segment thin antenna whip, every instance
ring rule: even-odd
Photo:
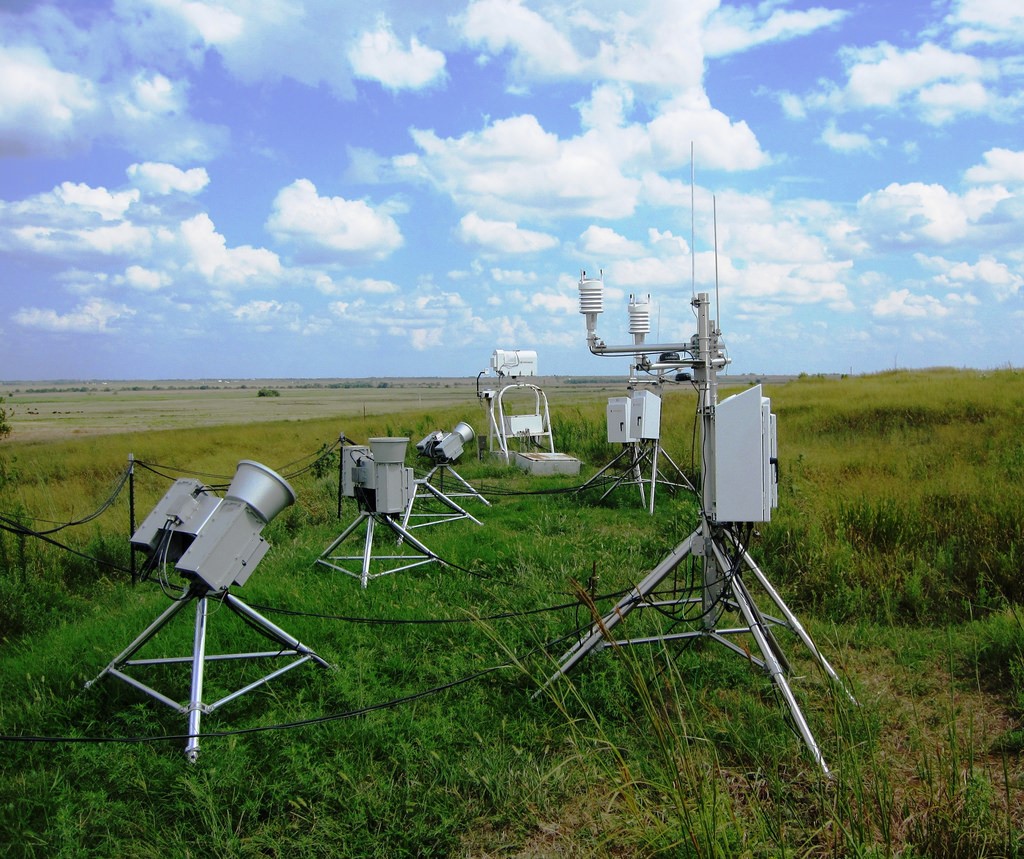
[[[694,213],[695,209],[694,186],[694,145],[691,139],[691,227],[691,298],[695,298],[695,217]]]
[[[717,231],[717,216],[716,199],[713,194],[713,221],[714,243],[715,281],[716,305],[716,318],[718,331],[722,330],[720,310],[719,287],[718,254]]]

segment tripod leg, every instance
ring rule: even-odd
[[[403,519],[402,524],[403,528],[407,528],[412,514],[412,510],[418,493],[419,484],[414,482],[411,495],[403,512]]]
[[[631,444],[633,452],[631,468],[632,480],[638,485],[642,506],[647,508],[647,500],[644,485],[644,480],[641,468],[646,454],[641,448],[641,444],[635,442]]]
[[[608,463],[604,466],[575,491],[579,492],[587,488],[599,478],[603,474],[614,466],[628,451],[628,447],[625,447]]]
[[[200,724],[202,712],[202,695],[205,661],[205,651],[208,599],[204,596],[197,600],[190,694],[188,709],[188,738],[184,753],[188,760],[194,763],[198,757]]]
[[[470,518],[475,524],[482,525],[482,523],[471,514],[438,489],[428,483],[423,486],[439,501],[457,513],[460,518]],[[408,514],[402,524],[403,531],[408,529]],[[411,512],[411,505],[409,509]]]
[[[792,667],[782,648],[772,630],[772,625],[765,621],[764,616],[742,578],[735,576],[732,580],[733,587],[741,589],[757,620],[759,627],[763,633],[767,642],[786,677],[792,675]]]
[[[316,562],[329,566],[331,566],[327,559],[334,550],[351,534],[355,531],[365,518],[369,515],[366,511],[362,511],[350,525],[323,551]]]
[[[657,439],[652,442],[652,465],[650,483],[650,491],[649,514],[653,516],[655,507],[655,490],[657,481],[658,469],[658,462],[660,450],[660,445]]]
[[[110,671],[121,667],[182,609],[191,601],[191,595],[186,596],[176,600],[163,612],[121,653],[94,679],[85,683],[85,688],[89,688]]]
[[[361,575],[361,587],[365,589],[368,583],[372,553],[375,518],[370,514],[367,519],[367,526],[364,543],[364,552],[362,560]]]
[[[468,490],[469,494],[477,498],[487,506],[491,506],[491,504],[479,491],[457,473],[454,468],[448,465],[448,470],[453,477],[457,480]]]
[[[701,532],[697,531],[693,533],[675,548],[635,587],[616,604],[614,608],[593,625],[589,634],[566,652],[559,660],[559,667],[534,695],[536,697],[559,677],[565,675],[583,658],[593,650],[604,644],[608,637],[608,633],[635,608],[691,553],[693,544]]]
[[[686,476],[682,470],[665,450],[660,450],[660,455],[669,461],[677,476],[682,481],[682,485],[691,491],[696,493],[696,489]]]
[[[766,669],[784,699],[800,735],[815,761],[827,777],[830,773],[823,756],[789,685],[784,672],[766,635],[764,626],[738,574],[733,574],[733,596],[764,660]],[[716,554],[720,551],[716,545]]]
[[[790,627],[797,635],[824,672],[842,689],[853,704],[858,703],[854,697],[845,686],[830,664],[816,647],[813,641],[763,573],[748,553],[744,550],[743,557],[746,564],[770,598],[783,615]]]
[[[248,618],[271,639],[299,653],[306,655],[323,667],[332,667],[325,660],[318,656],[315,652],[232,594],[226,593],[224,599],[225,604],[233,611]]]
[[[384,523],[390,527],[399,538],[399,542],[403,539],[408,541],[415,549],[429,558],[435,560],[440,561],[439,556],[428,548],[410,533],[404,529],[388,515],[384,514],[383,519]]]

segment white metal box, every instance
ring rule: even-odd
[[[368,446],[358,445],[346,445],[341,448],[342,489],[343,497],[356,497],[356,487],[366,487],[368,483],[372,483],[372,472],[373,460],[369,455],[370,451]],[[365,467],[368,463],[370,468]]]
[[[632,393],[630,414],[631,424],[631,436],[633,440],[660,438],[661,397],[649,390],[637,390]]]
[[[264,523],[243,501],[223,500],[175,566],[184,576],[202,579],[212,590],[225,590],[232,584],[243,585],[269,548],[269,544],[259,535]]]
[[[528,436],[539,435],[543,433],[543,419],[541,414],[524,414],[522,415],[505,415],[505,434],[508,436]]]
[[[630,417],[630,397],[613,397],[608,400],[606,412],[607,426],[607,439],[609,443],[625,443],[630,441],[631,424]]]
[[[533,350],[494,350],[491,359],[491,368],[497,374],[514,378],[537,375],[537,353]]]
[[[406,508],[413,495],[414,483],[414,474],[413,469],[394,463],[376,463],[374,468],[375,474],[375,509],[377,513],[392,514],[403,512]]]
[[[766,522],[770,520],[771,510],[777,506],[777,425],[775,415],[770,412],[770,400],[761,394],[761,386],[757,385],[718,403],[715,415],[715,520],[721,522]]]

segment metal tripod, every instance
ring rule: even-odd
[[[453,499],[458,498],[475,498],[490,507],[490,502],[466,480],[460,476],[450,464],[443,463],[434,466],[424,477],[415,480],[413,495],[406,508],[403,518],[402,527],[408,530],[460,519],[467,518],[479,525],[483,524]],[[413,508],[420,495],[421,488],[447,509],[420,513],[414,513]],[[444,479],[446,472],[455,479],[465,491],[453,492],[444,492]],[[431,481],[435,474],[439,475],[437,487]],[[411,519],[426,520],[410,525]]]
[[[317,559],[318,563],[359,579],[362,587],[367,588],[368,580],[436,561],[443,563],[439,557],[411,534],[409,530],[395,519],[395,514],[381,513],[374,511],[362,510],[354,521],[331,543]],[[399,546],[407,542],[417,554],[409,553],[374,554],[375,525],[379,522],[396,535]],[[332,553],[364,523],[366,528],[362,555],[337,555]],[[385,568],[371,569],[374,560],[385,562]],[[361,562],[357,571],[349,562]]]
[[[694,489],[683,472],[662,447],[657,439],[645,439],[638,441],[626,442],[620,452],[580,487],[579,491],[587,489],[605,473],[619,464],[622,459],[626,460],[621,472],[601,496],[601,501],[622,485],[638,485],[642,505],[646,507],[652,516],[654,512],[656,487],[659,481],[673,489],[681,487]],[[667,459],[680,483],[669,480],[658,465],[661,457]],[[644,487],[649,486],[649,498]],[[646,471],[649,464],[649,477]]]
[[[570,670],[588,654],[610,645],[623,646],[702,638],[709,638],[725,646],[766,672],[784,699],[802,740],[823,772],[829,775],[829,769],[788,682],[790,665],[772,630],[778,626],[786,627],[796,634],[820,667],[856,703],[834,670],[743,546],[733,542],[731,559],[726,542],[732,535],[705,522],[676,547],[638,584],[609,611],[592,625],[590,632],[560,658],[556,672],[546,681],[541,691]],[[616,640],[611,633],[635,608],[675,606],[681,603],[702,603],[704,628],[690,631]],[[702,596],[687,600],[657,601],[656,592],[662,583],[683,561],[691,556],[702,557],[704,561]],[[778,618],[764,614],[756,604],[743,578],[744,568],[751,573],[782,616]],[[745,634],[752,635],[760,657],[739,646],[730,638]],[[737,612],[744,623],[731,627],[719,627],[718,622],[726,611]]]
[[[588,634],[559,658],[557,669],[536,694],[566,673],[588,654],[610,644],[627,645],[706,637],[722,644],[764,670],[781,693],[801,738],[819,767],[827,776],[829,769],[788,683],[789,663],[772,630],[782,625],[796,634],[823,671],[842,688],[842,682],[736,536],[739,524],[719,519],[718,475],[716,423],[718,370],[728,362],[718,343],[719,333],[710,316],[708,294],[700,292],[692,302],[697,314],[698,331],[689,342],[656,346],[644,345],[642,349],[662,356],[655,362],[649,361],[638,346],[608,346],[596,336],[595,313],[588,314],[588,344],[594,355],[636,354],[637,365],[655,372],[687,367],[692,368],[699,396],[698,413],[701,417],[702,475],[700,524],[606,614],[594,622]],[[670,633],[614,641],[610,632],[636,608],[674,606],[699,602],[703,628],[675,634]],[[700,558],[703,578],[698,598],[660,602],[655,598],[658,587],[688,557]],[[781,619],[761,613],[744,579],[744,571],[750,572],[781,614]],[[718,625],[725,611],[738,613],[743,623],[726,629]],[[735,643],[731,638],[740,634],[752,637],[759,657]],[[766,521],[752,513],[744,522]],[[591,285],[581,279],[581,297]],[[680,361],[681,352],[692,356]],[[857,703],[851,694],[843,687],[850,700]]]
[[[188,733],[185,754],[191,763],[197,759],[199,751],[200,721],[203,714],[209,713],[310,660],[323,667],[331,666],[311,649],[261,615],[227,590],[216,594],[202,582],[194,582],[181,598],[177,599],[163,612],[93,680],[85,684],[87,689],[107,675],[117,678],[186,716],[188,720]],[[228,609],[263,635],[281,647],[273,651],[208,655],[205,651],[210,599]],[[207,662],[278,657],[295,657],[292,661],[212,703],[203,703],[204,668]],[[131,658],[184,608],[193,604],[196,611],[192,656],[139,659]],[[190,692],[187,702],[178,702],[127,673],[125,669],[138,666],[170,665],[191,664]]]

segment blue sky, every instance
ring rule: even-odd
[[[735,373],[872,372],[896,367],[1024,365],[1024,6],[1017,0],[872,0],[835,3],[611,0],[78,0],[52,3],[6,0],[0,10],[0,377],[7,380],[406,376],[476,376],[495,349],[536,349],[541,374],[619,374],[628,361],[590,356],[575,293],[580,270],[605,272],[605,311],[597,330],[608,343],[626,343],[628,295],[651,295],[654,340],[677,341],[693,333],[692,292],[716,292],[715,232],[721,324]]]

